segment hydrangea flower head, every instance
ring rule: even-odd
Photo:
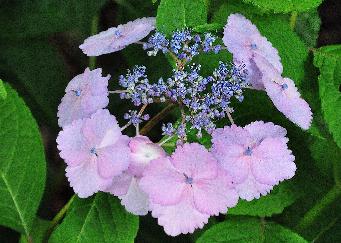
[[[155,24],[156,22],[155,17],[146,17],[144,18],[138,19],[116,27],[109,28],[109,29],[91,37],[87,38],[84,42],[80,47],[85,54],[89,56],[101,56],[99,55],[115,52],[123,49],[127,46],[140,40],[147,36],[151,31],[155,29]]]
[[[295,85],[294,81],[288,78],[283,78],[277,70],[270,64],[266,62],[266,60],[261,57],[256,57],[254,60],[257,65],[262,72],[262,81],[265,87],[266,92],[278,110],[282,112],[287,118],[299,126],[303,129],[307,130],[310,126],[312,121],[312,113],[308,103],[302,98]]]
[[[197,228],[201,228],[207,221],[210,215],[217,215],[220,213],[226,213],[227,207],[235,206],[238,200],[238,196],[232,186],[230,177],[223,171],[219,169],[217,161],[202,145],[194,143],[187,143],[182,146],[178,146],[176,150],[171,157],[162,158],[151,161],[150,165],[144,171],[140,184],[142,190],[146,192],[150,198],[151,204],[152,215],[158,218],[159,224],[163,226],[167,234],[174,236],[180,234],[192,233]]]
[[[58,108],[58,123],[60,127],[70,124],[75,120],[84,118],[88,118],[99,109],[106,107],[109,102],[107,85],[108,87],[108,80],[110,79],[110,75],[103,77],[102,74],[102,69],[99,68],[92,71],[87,67],[83,73],[78,75],[71,80],[65,90],[66,93],[63,98]]]
[[[265,123],[261,121],[256,121],[244,127],[233,126],[216,129],[212,136],[213,145],[211,151],[226,171],[232,177],[234,185],[240,197],[249,201],[262,195],[269,193],[273,186],[286,179],[292,178],[295,173],[296,167],[292,153],[287,146],[288,139],[285,137],[286,133],[285,129],[272,123]]]
[[[71,185],[78,196],[82,198],[90,196],[94,193],[103,190],[111,184],[113,177],[120,174],[128,168],[130,159],[129,138],[121,134],[121,131],[114,116],[110,115],[109,111],[100,109],[89,118],[77,120],[65,127],[59,134],[57,139],[58,147],[60,151],[60,156],[67,162],[66,175]]]
[[[233,55],[235,59],[245,62],[252,58],[255,54],[259,55],[263,57],[270,63],[282,74],[283,69],[278,52],[266,38],[262,36],[257,28],[250,20],[246,19],[243,15],[239,14],[231,14],[228,18],[227,23],[224,29],[224,34],[223,41],[227,48]]]

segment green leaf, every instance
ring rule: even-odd
[[[218,23],[205,23],[207,24],[198,25],[193,28],[193,31],[200,33],[210,32],[219,31],[223,30],[224,24]]]
[[[47,121],[54,125],[58,124],[56,115],[58,105],[64,93],[65,88],[69,80],[66,73],[67,69],[56,49],[51,46],[47,41],[42,41],[36,40],[23,45],[19,42],[13,42],[0,45],[2,50],[0,58],[0,71],[4,72],[5,76],[9,80],[23,93],[29,95],[28,101],[33,113],[41,120]]]
[[[326,243],[339,242],[341,238],[341,218],[339,215],[339,217],[335,219],[326,227],[323,230],[314,240],[314,242],[321,243]]]
[[[310,53],[307,60],[305,64],[305,76],[302,82],[298,83],[298,88],[300,92],[311,108],[313,113],[313,119],[312,124],[308,131],[312,135],[317,138],[324,139],[328,138],[330,135],[327,128],[324,120],[322,116],[321,104],[319,96],[318,79],[318,75],[319,71],[313,64],[313,55],[314,54]]]
[[[336,170],[339,169],[335,165],[339,164],[341,156],[341,150],[332,139],[328,139],[316,137],[311,137],[310,140],[309,147],[311,154],[314,159],[316,165],[323,174],[329,178],[333,178],[340,174],[341,175],[341,171]],[[341,181],[341,177],[339,175],[337,179]]]
[[[228,210],[228,213],[234,215],[246,215],[253,216],[268,217],[273,215],[282,213],[285,208],[295,202],[297,195],[293,191],[294,186],[292,181],[286,181],[281,183],[273,189],[271,193],[265,196],[263,196],[256,200],[256,199],[249,202],[244,200],[240,200],[237,205],[237,206]]]
[[[51,237],[49,242],[54,243],[64,242],[62,243],[91,242],[104,242],[127,243],[134,242],[138,229],[139,222],[138,217],[128,213],[121,205],[116,197],[108,194],[98,193],[94,196],[87,199],[82,199],[76,198],[71,207],[70,210],[60,226],[55,230]]]
[[[295,27],[295,31],[308,47],[315,47],[317,43],[317,39],[319,34],[321,22],[321,20],[319,16],[318,9],[313,9],[307,12],[299,13],[297,19]]]
[[[157,30],[169,36],[175,29],[181,29],[187,27],[194,27],[198,25],[206,24],[207,20],[207,4],[205,0],[161,0],[157,13]]]
[[[213,16],[213,22],[218,23],[226,23],[228,16],[232,13],[238,12],[244,15],[254,23],[262,34],[267,38],[278,51],[284,68],[283,75],[285,77],[289,77],[294,80],[297,85],[303,80],[305,74],[304,70],[306,61],[308,54],[308,50],[304,43],[300,39],[290,28],[287,16],[277,15],[266,15],[262,16],[253,14],[253,12],[248,11],[248,8],[244,4],[233,1],[222,5],[219,9]]]
[[[38,1],[24,0],[14,2],[10,1],[6,1],[1,4],[0,13],[0,27],[1,31],[0,35],[0,39],[9,38],[24,38],[38,36],[45,36],[53,33],[76,29],[82,29],[87,34],[89,34],[92,17],[97,13],[106,1],[106,0],[87,1],[77,0],[60,1],[50,0],[40,0]]]
[[[3,81],[0,79],[0,98],[5,99],[7,97],[7,93],[5,88],[4,85]]]
[[[23,101],[18,95],[9,85],[5,85],[8,95],[6,99],[0,102],[0,137],[0,189],[1,193],[0,202],[0,224],[16,230],[26,235],[30,235],[33,221],[41,199],[43,194],[46,174],[44,150],[38,127],[28,108]]]
[[[322,2],[324,0],[242,0],[246,3],[250,3],[258,7],[263,10],[267,11],[271,11],[277,13],[287,13],[295,11],[299,12],[303,12],[313,8],[317,8]]]
[[[231,218],[227,216],[226,221],[215,225],[206,231],[197,241],[197,243],[218,242],[226,242],[250,243],[248,242],[257,243],[265,242],[272,243],[277,242],[300,243],[308,242],[297,234],[285,228],[280,225],[270,222],[266,222],[262,220],[254,218]]]
[[[340,124],[341,110],[341,94],[340,90],[341,70],[341,45],[333,45],[320,48],[314,54],[314,65],[320,69],[320,75],[318,79],[319,87],[319,93],[321,100],[322,112],[325,120],[327,124],[329,130],[338,146],[341,148],[341,128]]]
[[[43,242],[43,241],[46,231],[48,228],[50,224],[50,221],[41,219],[40,218],[36,218],[33,224],[31,237],[30,235],[31,242],[38,242],[36,243]],[[20,239],[19,243],[30,243],[24,235],[23,234],[20,238]]]

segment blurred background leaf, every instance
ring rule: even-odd
[[[11,39],[16,38],[25,39],[40,36],[47,36],[58,32],[62,32],[70,30],[75,30],[87,35],[90,33],[90,27],[93,16],[97,13],[106,1],[107,0],[98,0],[94,1],[90,0],[62,0],[58,1],[52,0],[30,0],[10,1],[6,0],[1,3],[0,16],[0,28],[1,30],[0,39]]]
[[[0,45],[3,51],[1,53],[0,60],[2,60],[0,66],[4,76],[11,78],[18,88],[22,87],[36,106],[34,110],[35,113],[39,113],[40,118],[50,122],[50,124],[56,125],[57,120],[56,115],[57,108],[66,86],[69,81],[66,72],[66,66],[57,50],[46,41],[35,40],[23,45],[21,41],[7,43]]]

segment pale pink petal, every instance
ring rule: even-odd
[[[197,181],[193,186],[193,192],[194,202],[196,209],[202,213],[213,215],[217,215],[220,213],[226,213],[228,207],[234,207],[237,203],[239,197],[235,190],[233,186],[231,177],[225,172],[221,170],[218,172],[218,176],[214,179],[209,180],[205,179],[201,179]]]
[[[166,155],[165,151],[157,144],[151,142],[148,137],[142,136],[139,136],[132,138],[129,143],[129,145],[131,152],[131,161],[129,167],[129,172],[135,175],[136,176],[141,177],[143,173],[144,168],[148,165],[150,161],[158,158],[165,157]]]
[[[239,184],[235,184],[235,188],[237,192],[241,199],[246,199],[244,200],[250,201],[254,199],[258,199],[261,197],[260,196],[268,194],[272,189],[273,185],[262,184],[257,182],[251,173],[250,175],[243,183]]]
[[[134,177],[133,178],[126,194],[118,197],[121,199],[121,204],[124,205],[125,209],[129,212],[135,215],[145,215],[148,213],[149,209],[149,202],[148,195],[144,192],[141,189],[138,184],[138,180]]]
[[[244,127],[249,132],[252,137],[256,139],[257,142],[261,142],[264,138],[269,137],[274,137],[272,138],[279,137],[285,137],[287,133],[286,129],[280,126],[276,125],[271,122],[266,123],[262,121],[255,121]]]
[[[114,144],[100,149],[98,151],[98,160],[97,158],[98,163],[99,173],[102,177],[107,178],[111,178],[120,174],[128,168],[130,159],[130,150],[128,146],[129,138],[125,136],[121,136]]]
[[[129,187],[130,187],[133,176],[125,172],[121,174],[117,176],[116,176],[112,179],[111,184],[105,189],[102,191],[108,192],[116,196],[122,196],[126,194],[127,194]]]
[[[212,137],[212,146],[211,151],[218,161],[221,167],[225,169],[232,178],[233,182],[240,183],[245,180],[248,176],[249,170],[249,158],[243,155],[248,144],[252,144],[252,139],[249,133],[244,129],[240,127],[234,126],[229,127],[227,126],[222,129],[217,129],[213,132]]]
[[[148,194],[151,201],[164,205],[175,204],[179,202],[186,186],[185,179],[184,175],[176,171],[174,167],[168,158],[158,158],[160,159],[153,160],[145,169],[142,177],[140,183],[141,189]]]
[[[262,70],[263,74],[262,80],[264,84],[266,92],[278,110],[284,114],[287,118],[299,126],[304,129],[308,129],[310,127],[312,120],[312,113],[310,108],[308,104],[301,96],[292,80],[288,78],[282,78],[278,72],[268,63],[263,59],[258,57],[254,59],[258,67]]]
[[[111,115],[107,109],[101,109],[91,116],[91,119],[87,119],[84,121],[84,125],[82,129],[84,136],[89,142],[89,143],[96,144],[98,148],[101,148],[110,145],[114,144],[121,136],[121,130],[115,117]]]
[[[112,179],[107,179],[103,178],[98,174],[97,169],[97,164],[95,160],[87,162],[77,166],[66,166],[66,175],[71,186],[77,195],[81,198],[85,198],[90,196],[99,191],[103,190],[110,185]]]
[[[182,201],[177,204],[168,206],[164,206],[152,203],[151,202],[152,216],[158,218],[158,222],[164,229],[167,234],[171,236],[176,236],[182,234],[193,233],[195,229],[199,229],[203,227],[208,221],[209,215],[201,213],[195,209],[193,201],[190,195],[187,195]]]
[[[104,54],[115,52],[121,50],[127,46],[140,40],[147,36],[151,31],[155,29],[155,23],[156,21],[154,17],[149,17],[135,20],[119,26],[110,28],[107,30],[86,39],[83,44],[79,46],[86,55],[91,56],[98,56]]]
[[[251,46],[251,38],[254,36],[259,36],[260,34],[256,26],[251,23],[250,21],[240,14],[232,14],[227,18],[227,23],[224,28],[224,32],[223,41],[228,50],[232,53],[235,58],[239,60],[249,60],[252,56],[252,50],[248,47]]]
[[[65,160],[68,165],[74,166],[90,160],[92,156],[88,152],[88,148],[85,140],[83,136],[81,131],[83,124],[83,120],[77,120],[70,125],[66,126],[59,134],[57,138],[57,146],[60,151],[60,157]]]
[[[264,81],[266,91],[276,107],[280,111],[290,120],[299,126],[303,129],[307,130],[310,126],[312,121],[312,113],[310,108],[307,102],[301,98],[292,80],[284,77],[282,85],[287,85],[288,88],[284,89],[278,84],[271,81]]]
[[[262,56],[265,60],[271,64],[281,75],[283,71],[283,67],[281,63],[281,60],[278,53],[277,49],[272,46],[271,42],[268,41],[265,37],[261,36],[255,36],[253,40],[253,41],[257,46],[257,48],[253,49],[253,56],[258,55]]]
[[[215,149],[212,152],[216,157],[220,164],[222,168],[226,170],[229,175],[231,176],[234,183],[240,183],[244,181],[249,175],[250,161],[249,157],[245,157],[243,154],[245,150],[245,148],[241,148],[240,146],[236,147],[237,146],[230,146],[225,148],[226,152],[224,154],[223,152],[219,153],[215,153]]]
[[[106,107],[108,105],[109,101],[108,97],[103,95],[99,95],[97,96],[85,96],[81,99],[80,104],[80,105],[86,113],[90,114],[94,111],[98,110],[100,106],[100,108],[102,108]]]
[[[252,172],[258,182],[265,184],[273,185],[277,184],[281,181],[292,178],[295,175],[296,167],[295,163],[293,162],[295,158],[287,147],[285,140],[277,138],[266,138],[258,147],[254,149],[254,156],[255,158],[252,164]]]
[[[222,143],[225,145],[243,145],[246,143],[250,142],[250,138],[249,133],[242,128],[235,125],[231,125],[233,126],[226,126],[223,128],[219,128],[215,130],[212,134],[212,141],[214,144],[218,143]]]
[[[217,175],[217,162],[215,158],[207,151],[205,147],[199,144],[195,143],[187,143],[182,146],[178,146],[176,150],[171,157],[171,161],[175,168],[181,173],[187,174],[185,176],[192,177],[198,179],[206,179],[215,178]]]

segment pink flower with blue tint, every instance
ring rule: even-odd
[[[238,196],[232,185],[231,179],[224,171],[219,168],[217,161],[202,145],[194,143],[190,144],[187,143],[182,146],[178,146],[176,150],[171,157],[162,158],[151,161],[150,165],[146,168],[140,182],[141,189],[147,193],[151,202],[152,215],[158,219],[159,224],[163,226],[167,234],[174,236],[181,234],[191,233],[197,228],[202,228],[207,221],[210,215],[217,215],[220,213],[226,213],[228,207],[234,207],[238,200]]]
[[[108,187],[112,183],[112,179],[128,168],[130,160],[129,137],[122,135],[115,117],[111,115],[108,110],[99,110],[89,118],[74,121],[72,124],[65,126],[63,130],[59,133],[57,140],[60,155],[65,161],[67,165],[66,172],[68,179],[75,192],[80,198],[88,197],[95,193]]]
[[[108,96],[108,80],[110,79],[110,75],[103,77],[101,68],[96,69],[91,71],[89,68],[86,68],[84,73],[78,75],[71,80],[66,88],[64,97],[62,99],[61,103],[58,107],[58,114],[57,112],[59,126],[63,127],[69,124],[78,119],[88,118],[94,113],[98,110],[104,108],[108,105],[109,101]]]
[[[164,157],[166,157],[166,153],[165,152],[159,145],[152,142],[148,137],[144,136],[137,136],[133,138],[129,141],[129,146],[131,150],[131,161],[128,169],[131,174],[138,177],[141,177],[145,168],[152,160]]]
[[[275,67],[280,74],[283,70],[280,57],[276,48],[274,48],[270,42],[263,36],[261,34],[257,28],[250,20],[246,19],[243,15],[239,14],[231,14],[228,18],[226,26],[225,24],[224,32],[223,41],[228,50],[233,54],[234,61],[237,63],[243,62],[250,70],[247,80],[254,88],[259,89],[263,89],[263,88],[258,78],[252,75],[259,72],[252,62],[255,55],[262,56],[268,62]]]
[[[148,137],[142,136],[136,136],[130,140],[129,144],[130,152],[130,164],[128,169],[123,174],[118,176],[114,178],[111,184],[105,191],[109,192],[114,195],[118,196],[121,200],[122,205],[124,205],[127,211],[136,215],[146,215],[149,210],[149,200],[147,194],[140,189],[139,182],[141,177],[146,166],[148,166],[150,162],[155,159],[161,158],[166,156],[165,152],[159,145],[154,143],[150,141]]]
[[[91,56],[98,56],[118,51],[123,49],[127,46],[131,44],[135,43],[146,37],[151,31],[155,29],[155,17],[146,17],[144,18],[138,19],[129,22],[125,24],[110,28],[107,30],[86,39],[83,44],[79,46],[86,55]]]
[[[287,145],[288,139],[285,137],[286,133],[285,129],[272,123],[265,123],[261,121],[256,121],[244,127],[237,127],[235,124],[230,127],[218,128],[212,135],[212,141],[213,143],[211,151],[220,164],[232,178],[235,187],[238,193],[241,198],[250,201],[268,193],[272,190],[273,186],[284,180],[292,178],[295,174],[296,168],[291,150],[289,150]]]

